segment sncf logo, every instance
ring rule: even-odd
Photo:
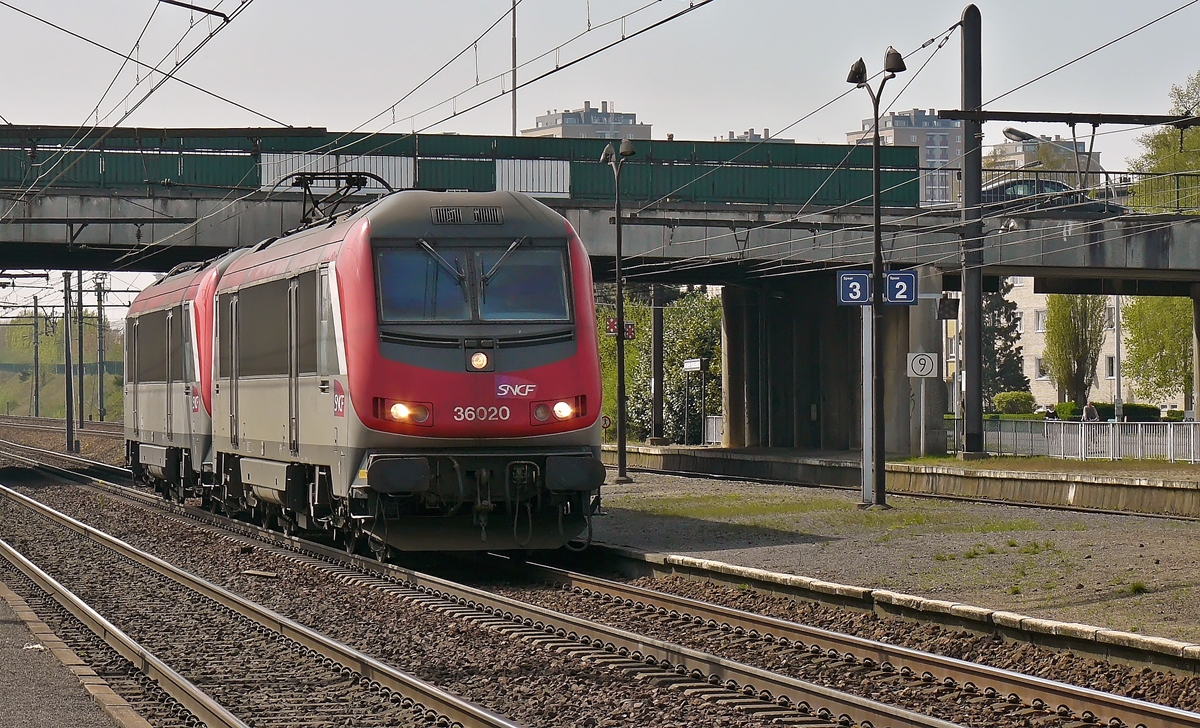
[[[339,381],[335,380],[333,383],[333,413],[335,417],[344,417],[346,409],[346,395],[344,389]]]
[[[519,384],[509,383],[502,383],[497,385],[496,392],[496,396],[500,398],[511,397],[529,397],[533,395],[538,385],[530,383],[523,383]]]

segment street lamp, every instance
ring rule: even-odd
[[[884,402],[884,380],[882,374],[882,330],[884,280],[881,227],[881,183],[880,160],[879,104],[886,81],[907,70],[902,55],[890,45],[885,52],[884,73],[876,91],[869,86],[866,65],[861,57],[853,64],[846,81],[867,90],[872,102],[873,114],[873,248],[871,297],[871,397],[871,453],[870,457],[873,498],[873,506],[886,506],[885,483]],[[864,449],[863,460],[866,466],[868,456]]]
[[[621,141],[619,152],[615,152],[611,143],[607,144],[600,158],[600,162],[610,164],[614,174],[616,240],[615,263],[616,301],[617,405],[618,471],[614,483],[629,483],[633,481],[627,474],[625,363],[624,349],[625,329],[623,298],[622,261],[622,232],[620,174],[625,160],[636,153],[632,141],[626,138]]]
[[[1077,175],[1077,185],[1081,190],[1090,186],[1085,184],[1084,173],[1080,168],[1079,158],[1080,154],[1077,148],[1073,148],[1052,140],[1042,138],[1014,127],[1004,127],[1002,134],[1011,141],[1020,142],[1032,142],[1039,145],[1046,144],[1071,152],[1075,160]],[[1095,162],[1098,171],[1104,174],[1106,187],[1110,188],[1108,197],[1112,197],[1109,173],[1099,163]],[[1089,172],[1093,161],[1090,150],[1087,154]]]

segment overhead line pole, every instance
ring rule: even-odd
[[[512,111],[512,136],[516,137],[518,133],[517,102],[517,6],[518,0],[513,0],[512,5],[512,75],[511,79],[512,97],[511,101]]]
[[[984,448],[982,386],[982,296],[983,232],[981,198],[982,178],[982,121],[963,120],[963,198],[961,219],[963,224],[962,278],[963,336],[963,358],[965,381],[965,399],[963,453],[975,457],[983,456]],[[979,111],[982,105],[981,13],[973,3],[964,8],[961,18],[961,75],[961,102],[963,111]]]
[[[83,293],[83,283],[82,268],[76,272],[77,325],[78,358],[77,373],[77,417],[79,428],[82,429],[85,416],[85,386],[84,324]]]
[[[35,294],[33,298],[33,409],[32,415],[36,417],[40,417],[40,363],[39,354],[40,332],[38,302],[38,298]]]
[[[66,410],[65,412],[66,452],[76,452],[74,412],[74,399],[72,369],[71,334],[70,320],[71,316],[71,271],[63,271],[63,290],[64,302],[63,331],[65,395]]]
[[[106,417],[104,393],[105,345],[104,292],[104,277],[97,275],[95,285],[97,305],[97,361],[98,365],[97,378],[97,391],[98,421],[104,422]]]

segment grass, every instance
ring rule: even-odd
[[[1054,550],[1054,543],[1048,540],[1042,543],[1035,541],[1030,542],[1020,548],[1018,553],[1030,555],[1036,555],[1046,551],[1050,551]]]
[[[1144,582],[1136,581],[1121,589],[1119,593],[1125,594],[1131,596],[1149,593],[1150,589]]]
[[[896,508],[888,510],[862,510],[848,498],[817,495],[803,498],[765,498],[761,496],[733,493],[711,495],[640,497],[626,495],[606,500],[610,507],[647,513],[652,515],[728,522],[792,532],[799,530],[797,520],[810,515],[818,515],[823,524],[882,532],[880,541],[887,541],[897,534],[936,529],[940,533],[961,533],[982,534],[1040,530],[1041,525],[1031,518],[1022,518],[975,521],[965,520],[960,510],[953,507]],[[813,529],[808,523],[804,529]]]

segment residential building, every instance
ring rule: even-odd
[[[1023,372],[1030,382],[1030,390],[1039,406],[1050,405],[1066,400],[1067,394],[1059,389],[1051,379],[1049,369],[1045,362],[1047,301],[1047,294],[1034,292],[1034,279],[1030,277],[1010,277],[1013,287],[1009,297],[1017,306]],[[1092,401],[1113,403],[1116,393],[1117,362],[1115,316],[1119,298],[1110,296],[1108,300],[1105,338],[1097,364],[1095,383],[1088,398]],[[952,393],[960,348],[957,321],[945,321],[943,349],[945,377]],[[1126,375],[1122,376],[1122,402],[1136,401],[1132,380]],[[1184,402],[1182,392],[1165,401],[1148,403],[1182,410]],[[950,399],[950,410],[953,411],[954,400]]]
[[[728,131],[728,137],[714,137],[713,141],[730,141],[760,143],[762,142],[775,143],[795,143],[795,139],[791,138],[772,138],[768,128],[763,128],[761,135],[756,133],[753,127],[739,134],[736,135],[732,130]]]
[[[919,147],[919,165],[921,169],[920,201],[923,205],[957,203],[959,198],[961,162],[963,150],[962,121],[937,118],[936,110],[913,109],[908,111],[890,112],[880,117],[880,141],[882,145]],[[862,120],[861,129],[846,133],[847,144],[871,144],[873,140],[873,119]]]
[[[614,105],[607,101],[602,101],[599,109],[591,106],[590,101],[585,101],[583,107],[579,109],[558,111],[549,111],[544,115],[535,118],[536,128],[521,130],[522,136],[568,138],[651,139],[651,124],[638,123],[636,113],[624,112],[617,112]]]
[[[1066,166],[1067,171],[1075,171],[1075,154],[1078,154],[1080,169],[1089,169],[1090,156],[1090,171],[1104,170],[1100,163],[1100,152],[1089,152],[1086,143],[1063,138],[1056,134],[1053,139],[1043,135],[1036,140],[1024,141],[1011,141],[993,146],[985,159],[985,165],[990,168],[1005,169],[1017,169],[1030,167],[1041,168],[1036,162],[1045,162],[1044,158],[1048,156]]]

